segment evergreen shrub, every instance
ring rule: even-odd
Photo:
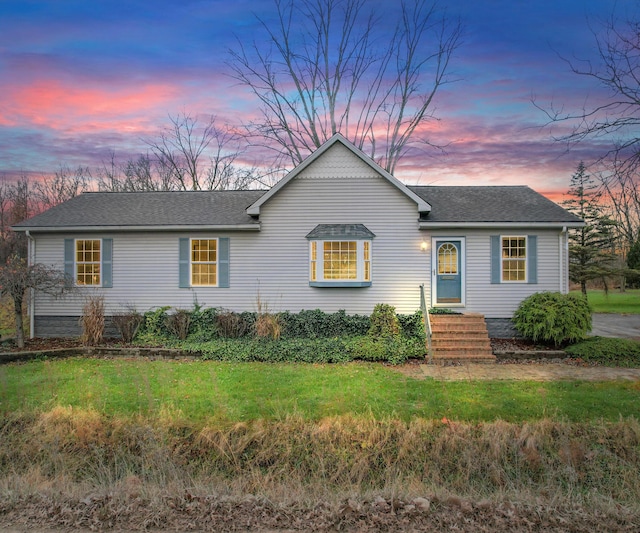
[[[513,321],[516,328],[525,338],[541,343],[552,344],[556,347],[583,339],[591,329],[591,311],[587,300],[583,295],[569,294],[562,294],[558,292],[541,292],[532,295],[522,301],[513,316]]]
[[[171,308],[167,306],[145,312],[143,316],[144,318],[136,336],[136,341],[145,342],[156,343],[170,338],[170,333],[167,327],[167,311]]]

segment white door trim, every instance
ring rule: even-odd
[[[466,238],[454,236],[437,237],[433,236],[431,244],[431,263],[432,267],[431,278],[431,307],[456,308],[461,308],[466,306]],[[449,241],[460,241],[461,297],[460,303],[437,303],[437,252],[438,244]]]

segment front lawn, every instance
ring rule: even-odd
[[[331,416],[347,415],[408,421],[414,418],[461,420],[474,422],[501,420],[516,422],[551,418],[575,421],[617,420],[621,417],[637,416],[640,393],[637,383],[621,382],[590,383],[586,382],[440,382],[416,379],[379,364],[357,363],[331,365],[238,363],[206,361],[154,361],[123,359],[106,360],[79,357],[62,360],[5,365],[0,367],[0,413],[25,412],[43,412],[58,406],[91,409],[110,416],[176,417],[198,423],[217,421],[224,424],[260,419],[278,420],[293,414],[309,421]]]
[[[588,300],[592,308],[593,312],[602,313],[619,313],[640,314],[640,289],[627,289],[624,293],[617,290],[608,291],[608,294],[600,290],[589,290],[587,294]],[[579,290],[574,292],[579,295]]]

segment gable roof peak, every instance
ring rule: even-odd
[[[352,143],[341,134],[337,132],[333,135],[277,183],[270,190],[247,209],[247,214],[254,216],[259,216],[261,206],[277,193],[304,170],[321,157],[333,146],[337,143],[341,144],[357,157],[413,201],[416,203],[419,213],[427,213],[431,211],[431,207],[428,202],[414,192],[392,175],[381,167],[361,150]]]

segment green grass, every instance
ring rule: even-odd
[[[593,312],[602,313],[617,313],[640,314],[640,289],[627,289],[624,293],[617,290],[612,290],[605,294],[604,291],[588,290],[587,296]]]
[[[93,409],[110,416],[176,417],[196,422],[217,421],[231,423],[258,419],[279,420],[293,413],[309,421],[335,415],[371,416],[377,419],[396,418],[407,421],[415,417],[469,421],[491,421],[499,419],[514,422],[553,418],[575,421],[604,420],[614,421],[627,416],[637,416],[640,403],[640,386],[631,382],[475,382],[443,382],[415,379],[378,364],[345,364],[327,365],[157,361],[111,360],[72,358],[64,360],[38,361],[0,366],[0,413],[23,412],[43,412],[58,406]]]

